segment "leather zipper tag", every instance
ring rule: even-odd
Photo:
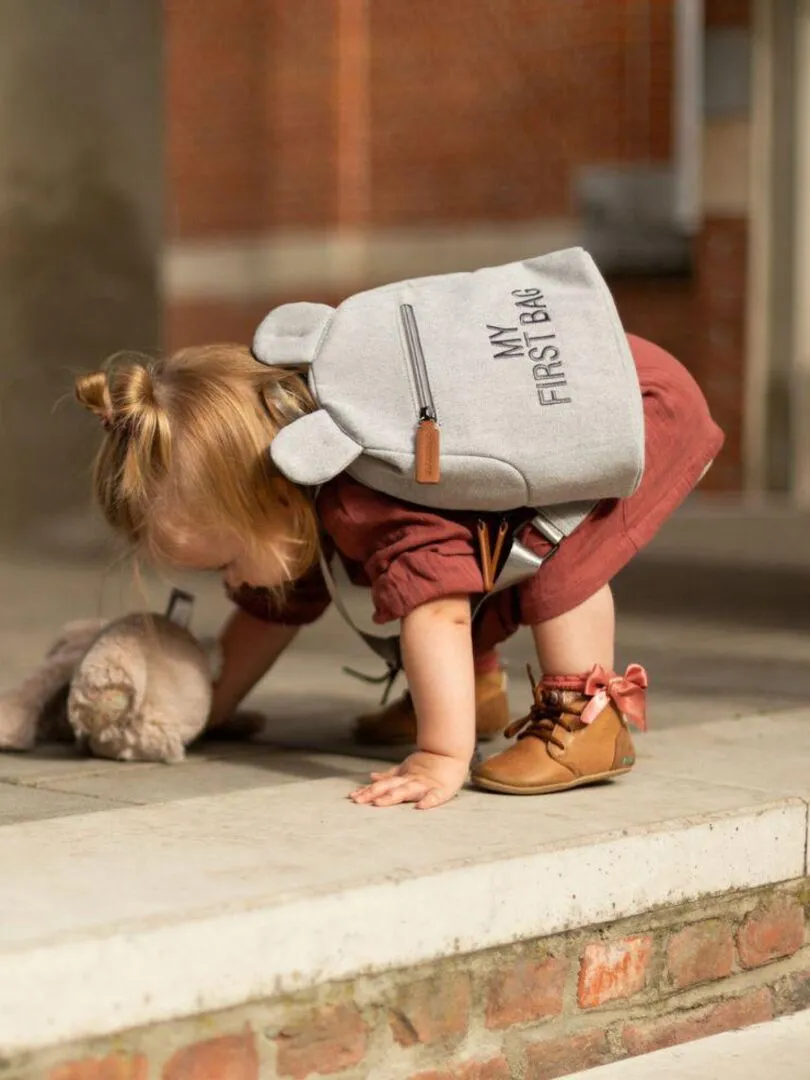
[[[433,419],[423,419],[418,424],[415,441],[415,478],[417,483],[424,484],[436,484],[440,482],[440,430],[438,425]]]

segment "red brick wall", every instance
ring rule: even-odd
[[[259,62],[265,50],[263,23],[265,3],[261,0],[229,0],[227,10],[215,0],[174,0],[165,4],[165,35],[166,151],[167,171],[166,228],[168,238],[254,233],[262,226],[263,171],[258,165],[254,147],[261,146],[264,136],[261,103],[264,80],[263,65]]]
[[[697,245],[695,306],[692,313],[698,338],[695,351],[697,375],[715,418],[726,434],[726,444],[705,481],[706,490],[735,491],[742,487],[744,385],[746,333],[745,317],[746,305],[748,236],[747,222],[735,217],[706,219]]]
[[[369,0],[371,223],[379,225],[536,218],[570,213],[573,170],[586,163],[669,158],[671,142],[672,0],[565,0],[443,0]],[[280,226],[319,226],[336,220],[335,178],[338,27],[336,2],[325,0],[234,0],[225,7],[214,0],[174,0],[166,5],[168,231],[170,238],[244,234]]]
[[[672,0],[627,0],[623,3],[588,0],[473,0],[410,0],[374,0],[372,24],[373,193],[372,220],[378,224],[521,219],[570,215],[573,174],[578,165],[643,159],[669,159],[671,146]]]
[[[708,27],[715,27],[748,26],[751,22],[751,0],[705,0],[705,20]]]
[[[240,0],[172,0],[165,5],[167,186],[167,233],[170,238],[252,235],[277,226],[321,225],[334,220],[334,4],[329,0]]]
[[[368,81],[339,67],[340,34],[363,35],[362,19],[339,19],[339,0],[230,0],[172,0],[166,4],[167,232],[169,240],[233,240],[265,235],[279,228],[330,229],[341,223],[389,227],[472,224],[572,215],[572,181],[580,165],[669,158],[671,152],[672,0],[367,0]],[[619,281],[612,283],[628,329],[657,341],[682,359],[700,382],[730,440],[705,486],[730,491],[741,485],[745,221],[712,224],[697,244],[695,278]],[[259,301],[172,302],[166,307],[166,346],[216,339],[246,339],[271,304],[301,297],[269,296]],[[749,20],[748,0],[707,0],[709,25],[737,25]],[[337,302],[342,296],[309,289],[307,299]],[[719,232],[732,236],[733,255],[723,258]]]

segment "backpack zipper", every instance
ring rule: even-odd
[[[400,311],[405,343],[419,407],[419,411],[415,439],[415,480],[422,484],[437,484],[440,480],[440,429],[426,363],[413,307],[409,304],[401,304]]]

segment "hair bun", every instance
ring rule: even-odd
[[[114,403],[115,416],[125,422],[142,420],[144,415],[154,413],[158,408],[152,371],[142,363],[133,360],[120,365],[116,370],[111,391],[111,399]]]
[[[107,374],[101,370],[76,377],[74,388],[75,396],[79,403],[99,418],[105,427],[109,428],[113,424],[114,413]]]

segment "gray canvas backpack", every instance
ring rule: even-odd
[[[599,499],[629,497],[640,483],[644,461],[644,419],[635,365],[610,292],[590,255],[576,247],[498,267],[403,281],[353,295],[336,308],[312,303],[286,304],[269,313],[256,331],[252,352],[267,365],[308,366],[309,386],[319,409],[282,429],[270,447],[277,468],[293,482],[317,488],[345,470],[364,485],[406,501],[435,509],[505,512],[531,507],[535,525],[555,544],[573,531]],[[508,570],[508,545],[495,560],[499,588],[517,579]],[[524,577],[540,564],[534,556],[515,572]],[[511,546],[512,563],[522,553]]]

